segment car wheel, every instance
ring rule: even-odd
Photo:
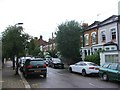
[[[82,71],[82,76],[86,76],[86,70],[84,68]]]
[[[28,76],[28,74],[24,73],[23,74],[26,79]]]
[[[71,67],[69,67],[69,72],[72,73],[73,72]]]
[[[44,76],[45,79],[47,76],[47,74],[42,75]]]
[[[23,70],[24,69],[20,68],[20,71],[23,72]]]
[[[52,68],[55,68],[55,65],[53,63]]]
[[[64,69],[64,66],[62,66],[62,69]]]
[[[110,80],[109,79],[107,74],[103,74],[102,76],[102,80],[106,81]]]

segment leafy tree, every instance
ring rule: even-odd
[[[30,55],[37,56],[42,55],[38,44],[38,40],[32,38],[29,43],[28,46],[28,50]]]
[[[22,33],[23,31],[22,27],[10,26],[9,27],[8,26],[4,32],[2,32],[2,49],[3,53],[2,51],[2,57],[5,58],[11,58],[13,61],[13,70],[15,66],[15,64],[14,57],[17,56],[18,57],[22,55],[25,55],[24,48],[25,50],[25,44],[28,39],[29,35],[28,34],[24,34]]]
[[[80,38],[81,33],[82,35],[82,30],[80,24],[77,22],[73,20],[71,21],[66,21],[66,22],[61,24],[61,25],[58,26],[58,30],[56,34],[56,38],[57,48],[59,52],[60,50],[61,55],[69,60],[73,60],[72,61],[76,59],[79,55],[80,45],[81,47]]]

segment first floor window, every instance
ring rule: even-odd
[[[101,38],[103,43],[106,39],[105,32],[105,31],[102,31],[101,34]]]
[[[111,28],[111,32],[112,40],[115,40],[116,38],[116,31],[114,27],[112,30]]]
[[[86,34],[84,39],[85,41],[85,45],[88,45],[89,43],[89,36],[90,35]]]
[[[92,33],[91,37],[92,39],[92,44],[96,44],[96,33]]]

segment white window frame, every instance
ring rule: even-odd
[[[115,27],[111,27],[110,30],[110,35],[111,33],[110,37],[111,35],[111,40],[116,40],[117,38],[117,28]],[[112,30],[113,28],[116,33],[116,38],[114,39],[112,39]]]
[[[91,34],[92,44],[96,44],[96,32],[92,32]],[[92,37],[94,33],[95,35],[95,41],[93,43],[93,38]]]
[[[103,30],[100,32],[101,42],[106,41],[106,35],[105,30]],[[103,40],[102,33],[103,31],[105,35],[105,40]]]
[[[86,40],[85,42],[85,45],[89,45],[89,34],[85,34],[84,37],[85,37],[85,41],[87,38],[87,42]]]

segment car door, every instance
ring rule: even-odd
[[[118,71],[117,68],[118,64],[117,63],[113,63],[109,66],[108,73],[108,78],[114,80],[117,78],[119,77],[116,75],[118,75]]]
[[[118,68],[116,69],[118,69],[117,78],[118,76],[117,80],[120,81],[120,64],[118,64]]]
[[[83,65],[82,61],[81,63],[76,64],[75,69],[76,72],[81,73],[82,73]]]

